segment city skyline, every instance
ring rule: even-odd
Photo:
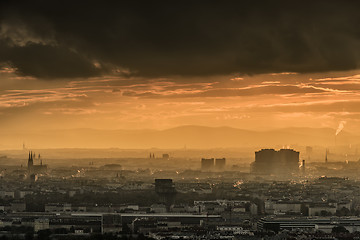
[[[360,239],[360,2],[342,0],[292,1],[286,0],[198,1],[16,1],[0,0],[0,240],[64,240],[68,239],[99,240],[241,239],[264,240],[295,239],[337,239],[341,240]]]

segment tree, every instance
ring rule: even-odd
[[[309,214],[309,210],[308,206],[303,203],[301,205],[301,210],[300,210],[303,216],[308,216]]]
[[[343,226],[336,226],[332,228],[332,233],[349,233],[349,231]]]
[[[38,236],[38,240],[48,240],[50,239],[51,231],[48,229],[44,230],[40,230],[37,232]]]
[[[25,233],[25,240],[33,240],[34,239],[34,235],[32,231],[29,231]]]
[[[343,208],[337,211],[336,214],[338,216],[349,216],[350,214],[350,210],[344,207]]]
[[[320,216],[331,216],[332,215],[331,212],[325,211],[327,210],[323,210],[320,212]]]
[[[122,233],[127,234],[131,234],[132,231],[131,230],[127,224],[125,223],[123,223],[122,226]]]

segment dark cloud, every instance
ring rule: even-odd
[[[19,74],[41,78],[46,78],[50,79],[55,78],[65,78],[88,77],[99,76],[103,71],[103,69],[95,67],[91,61],[80,55],[66,48],[55,46],[51,46],[40,44],[29,43],[24,46],[14,46],[10,48],[6,48],[0,49],[0,60],[7,62],[12,66],[16,68]]]
[[[111,74],[114,70],[147,77],[172,76],[205,76],[235,73],[246,74],[253,74],[279,72],[314,72],[357,69],[359,65],[360,53],[360,31],[358,27],[360,23],[360,2],[356,1],[331,0],[309,1],[263,1],[153,1],[149,2],[129,1],[108,2],[98,1],[96,3],[71,1],[2,2],[0,15],[2,39],[0,51],[5,53],[0,60],[14,65],[21,74],[43,78],[65,78],[99,76],[103,74]]]

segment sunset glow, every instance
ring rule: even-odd
[[[353,58],[346,54],[356,37],[342,29],[335,29],[350,39],[335,34],[335,40],[340,42],[341,53],[317,39],[326,40],[327,32],[322,31],[323,22],[314,20],[314,27],[320,29],[318,33],[311,33],[310,38],[298,36],[291,40],[277,36],[288,30],[295,34],[310,34],[310,28],[290,30],[282,21],[266,16],[273,34],[267,33],[255,17],[261,15],[266,8],[257,9],[250,4],[249,11],[254,11],[252,17],[239,16],[236,12],[228,12],[236,20],[218,19],[226,28],[212,26],[220,32],[212,37],[201,17],[189,10],[189,17],[200,25],[189,25],[180,21],[178,14],[168,17],[174,29],[166,28],[167,23],[163,22],[159,25],[156,18],[151,20],[139,13],[129,18],[138,19],[137,26],[140,33],[127,32],[129,39],[124,39],[120,29],[125,29],[127,25],[116,18],[93,21],[94,26],[106,26],[102,31],[99,27],[98,38],[84,40],[88,30],[78,31],[66,22],[35,9],[19,18],[11,17],[12,8],[3,16],[0,26],[3,57],[0,72],[0,128],[4,133],[41,130],[86,128],[97,129],[150,129],[161,130],[186,125],[195,125],[213,127],[227,126],[235,128],[253,130],[270,130],[293,127],[328,128],[336,129],[340,122],[347,122],[345,130],[359,135],[360,71],[350,62]],[[156,24],[155,31],[163,37],[168,36],[167,42],[158,36],[153,35],[147,40],[140,38],[146,31],[146,18],[149,25]],[[320,8],[318,12],[309,14],[309,19],[317,19],[317,15],[324,15],[324,21],[331,21]],[[70,15],[72,20],[80,27],[84,27],[78,16]],[[115,45],[113,37],[129,47]],[[49,20],[42,26],[36,16]],[[198,36],[185,27],[198,28]],[[339,24],[346,24],[349,19],[343,16]],[[257,39],[259,45],[244,42]],[[283,10],[280,14],[285,19],[290,18]],[[207,16],[205,11],[216,11],[208,8],[199,11]],[[249,22],[247,26],[239,24],[245,19]],[[270,44],[268,49],[263,49],[261,44]],[[290,6],[285,5],[280,8],[293,10]],[[279,51],[273,56],[266,51]],[[176,28],[181,32],[169,35]],[[344,11],[348,7],[345,3],[340,10]],[[242,26],[240,32],[231,31]],[[218,43],[212,44],[212,38],[217,39]],[[243,39],[233,43],[234,38]],[[28,11],[24,6],[19,11]],[[128,9],[137,8],[129,4]],[[109,23],[117,20],[118,25]],[[166,14],[161,11],[159,18]],[[14,16],[18,16],[19,12],[13,12]],[[298,55],[288,55],[284,51]],[[105,30],[112,31],[113,36]],[[183,48],[182,53],[177,47]]]

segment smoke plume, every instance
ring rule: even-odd
[[[343,129],[345,127],[346,121],[342,121],[340,122],[335,134],[337,136]]]

